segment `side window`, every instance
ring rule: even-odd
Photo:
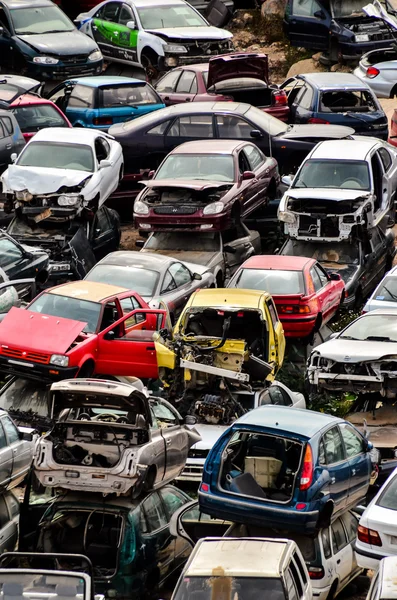
[[[3,426],[6,433],[6,436],[9,444],[11,444],[19,441],[20,440],[18,431],[16,427],[9,417],[5,416],[1,420]]]
[[[272,300],[268,300],[270,301],[267,301],[267,305],[270,315],[274,327],[276,327],[278,325],[279,321],[278,314],[275,306]]]
[[[161,293],[165,293],[169,292],[177,288],[175,281],[170,272],[170,270],[167,270],[167,271],[164,278],[163,285],[161,291]]]
[[[152,493],[142,504],[142,506],[144,517],[141,521],[142,531],[144,533],[150,533],[163,528],[167,525],[167,519],[164,507],[157,493]]]
[[[356,539],[357,530],[358,526],[358,521],[356,517],[350,512],[346,512],[340,517],[345,529],[348,541],[351,543]]]
[[[193,115],[191,116],[181,117],[175,120],[168,132],[167,135],[175,137],[196,137],[198,138],[213,137],[213,132],[212,115]]]
[[[11,29],[9,21],[7,16],[5,13],[4,9],[1,7],[0,8],[0,26],[4,27],[8,32],[11,32]]]
[[[175,89],[178,80],[181,74],[182,70],[176,70],[169,73],[162,78],[160,80],[155,87],[156,91],[159,93],[173,92]]]
[[[358,432],[357,432],[350,426],[345,424],[341,424],[340,427],[345,448],[347,458],[353,457],[361,453],[365,452],[364,440],[363,439]]]
[[[0,499],[0,528],[1,528],[5,527],[8,523],[10,519],[9,520],[9,515],[7,506],[3,496],[1,496]]]
[[[341,437],[337,426],[331,429],[325,433],[323,438],[325,447],[326,456],[326,460],[328,465],[336,463],[342,461],[345,457]]]
[[[4,267],[14,262],[22,259],[22,251],[10,240],[6,238],[0,238],[0,266]]]
[[[293,578],[295,582],[298,595],[298,598],[301,598],[303,594],[303,588],[301,580],[299,576],[297,568],[293,560],[291,560],[290,564],[290,568]]]
[[[176,93],[190,93],[192,85],[196,78],[194,71],[190,71],[186,70],[187,71],[183,71],[176,88]]]
[[[332,543],[333,551],[334,555],[341,550],[348,544],[348,540],[340,518],[339,518],[331,525],[332,537]]]
[[[379,229],[375,227],[372,231],[371,244],[374,251],[382,245],[383,241],[382,235]]]
[[[164,135],[165,132],[167,128],[170,123],[170,120],[167,120],[154,127],[146,132],[146,134],[151,135]]]
[[[313,91],[311,87],[310,86],[306,84],[303,89],[302,95],[299,95],[299,97],[297,101],[300,106],[301,107],[305,109],[310,110],[312,106],[313,95]]]
[[[4,497],[7,503],[11,517],[12,518],[19,515],[20,510],[20,506],[18,501],[14,494],[10,492],[10,493],[6,494]]]
[[[14,133],[14,129],[13,124],[10,118],[11,117],[2,117],[1,119],[2,125],[3,123],[4,128],[8,135],[12,135]]]
[[[219,138],[238,139],[245,139],[250,138],[250,133],[253,128],[248,122],[241,118],[233,115],[217,115],[216,120],[219,134]]]
[[[108,21],[113,22],[118,22],[118,16],[121,5],[119,2],[110,2],[103,7],[100,11],[100,14],[97,13],[98,18]]]
[[[183,286],[189,283],[191,283],[192,279],[190,272],[185,266],[180,263],[175,263],[170,266],[169,271],[175,282],[177,287]]]
[[[124,315],[126,315],[132,311],[136,309],[140,308],[140,306],[134,297],[129,297],[120,300],[120,304]],[[124,322],[124,327],[127,328],[136,325],[136,324],[145,320],[144,315],[138,313],[125,321]]]
[[[108,156],[110,151],[110,147],[108,143],[104,138],[98,137],[95,140],[95,153],[99,164],[102,160],[105,160]]]
[[[321,539],[323,548],[324,556],[327,559],[331,557],[331,550],[330,537],[329,528],[326,528],[321,530]]]
[[[259,149],[252,145],[249,145],[244,148],[244,151],[250,165],[251,170],[254,171],[260,167],[265,161],[265,157]]]
[[[175,413],[169,408],[164,404],[160,402],[154,402],[151,406],[153,413],[155,416],[158,426],[163,429],[164,428],[171,427],[175,426],[179,424],[179,420],[176,413]]]
[[[314,286],[316,292],[320,290],[323,286],[320,278],[319,275],[316,270],[313,267],[310,269],[310,273]]]
[[[324,465],[326,465],[326,456],[324,442],[323,440],[320,440],[319,449],[319,464]]]
[[[291,572],[289,568],[285,574],[285,580],[287,591],[287,596],[288,600],[297,600],[298,598],[296,586]]]
[[[63,109],[65,108],[65,104],[66,96],[65,94],[67,89],[65,85],[52,95],[49,99],[56,104],[59,108]]]
[[[116,304],[113,300],[113,302],[108,302],[105,306],[103,312],[102,320],[100,329],[101,331],[105,329],[111,325],[117,320],[118,320],[119,316]]]
[[[325,271],[317,264],[316,264],[314,268],[320,279],[322,287],[324,287],[329,281],[329,280]]]
[[[5,448],[8,444],[8,443],[3,426],[0,419],[0,449],[3,448]]]
[[[304,566],[301,559],[296,552],[293,554],[293,558],[298,568],[303,584],[306,585],[308,581],[305,567]]]
[[[293,0],[293,4],[292,11],[293,15],[298,16],[306,16],[313,17],[316,11],[321,10],[321,6],[314,0]]]
[[[167,514],[169,519],[178,509],[186,503],[185,498],[175,489],[172,490],[168,488],[160,489],[160,494],[166,509]]]
[[[238,160],[239,170],[241,176],[245,171],[249,171],[251,168],[246,156],[246,155],[243,150],[239,152]]]
[[[118,21],[121,24],[126,26],[129,21],[135,21],[133,14],[130,7],[124,4],[123,4],[120,11]]]
[[[4,128],[1,122],[1,119],[0,121],[0,139],[4,138],[5,137],[5,133]]]
[[[268,389],[269,395],[271,399],[272,404],[276,405],[287,406],[292,406],[292,401],[288,394],[279,386],[276,384],[272,384]]]
[[[382,147],[378,151],[379,154],[385,171],[387,171],[390,167],[392,163],[392,159],[389,153],[386,149]]]
[[[93,106],[94,92],[94,88],[88,86],[82,85],[77,84],[70,95],[68,103],[68,108],[89,108]]]

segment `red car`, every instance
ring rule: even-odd
[[[166,311],[151,309],[139,295],[122,287],[87,281],[78,281],[54,287],[43,292],[32,301],[26,309],[12,307],[0,324],[0,370],[25,378],[44,380],[56,380],[75,377],[88,377],[96,373],[111,375],[135,376],[144,378],[158,378],[157,359],[152,333],[165,325]]]
[[[391,120],[391,126],[389,132],[389,136],[388,143],[389,143],[394,146],[397,147],[397,109],[394,109],[394,111]]]
[[[162,77],[154,86],[156,90],[166,105],[172,105],[186,102],[221,101],[231,101],[247,103],[257,107],[285,122],[288,120],[289,112],[288,100],[285,92],[276,86],[269,84],[268,63],[268,55],[256,53],[241,53],[210,58],[209,63],[188,65],[174,69]]]
[[[344,283],[339,274],[335,273],[328,274],[316,260],[310,258],[273,255],[259,255],[251,258],[241,265],[229,283],[228,287],[261,290],[269,292],[273,297],[286,337],[297,337],[302,338],[311,336],[336,313],[344,299],[345,293]]]
[[[51,101],[33,94],[28,93],[20,96],[11,103],[10,108],[17,120],[26,142],[28,142],[40,129],[51,127],[72,127],[71,123],[59,108]]]

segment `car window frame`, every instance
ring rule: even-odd
[[[195,93],[191,91],[194,82],[195,82],[196,78],[196,74],[194,70],[188,69],[183,69],[180,77],[179,78],[175,87],[175,93],[178,94],[188,94]],[[185,91],[178,90],[178,86],[183,83],[182,82],[184,78],[188,77],[191,76],[192,78],[190,82],[189,89]],[[197,86],[197,81],[196,84]]]
[[[332,523],[331,524],[331,536],[333,555],[335,556],[340,552],[346,548],[350,543],[348,539],[347,533],[343,524],[340,517],[339,517]],[[336,541],[336,537],[334,533],[334,528],[336,528],[338,522],[344,535],[345,541],[344,545],[340,547],[339,546]]]
[[[382,146],[377,151],[384,169],[384,172],[387,173],[392,165],[393,161],[392,157],[387,149]],[[389,161],[387,167],[383,158],[383,154],[387,155]]]
[[[266,160],[266,156],[261,151],[259,148],[252,144],[246,144],[248,145],[244,146],[243,151],[245,155],[249,165],[250,165],[251,171],[255,172],[263,166]],[[260,159],[259,163],[255,165],[252,163],[248,154],[248,150],[249,148],[252,153],[257,154],[257,155]]]
[[[20,440],[19,431],[15,424],[12,420],[9,415],[5,414],[0,417],[0,421],[2,426],[8,443],[9,444],[6,445],[11,446],[16,443],[18,443],[22,440]],[[8,422],[15,432],[16,435],[16,439],[12,441],[10,437],[7,429],[5,425]]]
[[[208,139],[217,139],[216,133],[216,129],[214,121],[214,114],[210,113],[201,113],[191,112],[193,113],[179,115],[172,119],[169,127],[165,130],[164,135],[169,137],[172,139],[196,139],[198,140],[203,138],[201,137],[190,135],[183,136],[180,132],[180,124],[179,127],[179,135],[170,135],[169,133],[172,128],[176,122],[184,118],[203,117],[207,116],[211,118],[212,136],[207,136]]]
[[[167,514],[161,497],[156,490],[154,491],[141,502],[140,508],[141,516],[143,514],[145,525],[146,523],[145,532],[141,527],[141,532],[143,536],[152,536],[168,527]],[[164,514],[165,520],[165,524],[161,526],[156,529],[149,529],[149,521],[145,507],[145,502],[151,498],[157,496],[158,504],[162,509]],[[140,515],[139,523],[141,526],[141,517]]]
[[[183,72],[183,69],[178,69],[167,72],[158,82],[157,81],[155,88],[156,92],[160,94],[175,93],[179,80],[180,79]],[[176,73],[177,76],[173,88],[168,90],[158,90],[158,87],[161,82],[168,77]]]
[[[350,424],[346,423],[341,423],[338,425],[340,433],[344,447],[346,459],[350,460],[358,456],[366,454],[364,439]],[[343,434],[343,430],[347,430],[352,432],[357,439],[361,441],[361,451],[355,454],[349,455],[347,451],[347,446],[345,442]]]
[[[325,453],[326,465],[329,466],[337,465],[341,463],[346,461],[347,459],[345,452],[345,449],[342,436],[340,431],[338,425],[333,425],[328,429],[324,432],[321,438],[320,443],[323,442],[324,446]],[[325,440],[325,436],[331,432],[332,430],[336,430],[340,440],[342,449],[344,456],[337,461],[333,462],[328,462],[328,458],[327,447]]]

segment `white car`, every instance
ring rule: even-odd
[[[395,575],[397,570],[397,556],[390,556],[381,560],[379,564],[379,571],[373,576],[366,600],[388,600],[397,598],[397,580]]]
[[[363,309],[363,314],[377,309],[397,309],[397,265],[387,272],[383,279],[375,289],[371,296],[367,301]]]
[[[96,41],[106,60],[145,68],[149,77],[153,77],[156,73],[176,66],[208,61],[211,56],[228,53],[234,48],[231,42],[232,34],[228,31],[211,26],[199,12],[183,0],[105,0],[88,12],[79,15],[74,21],[80,29]]]
[[[397,469],[395,469],[365,510],[360,519],[355,547],[358,564],[365,569],[377,570],[381,559],[388,556],[397,556]]]
[[[193,426],[202,438],[190,448],[184,470],[177,480],[184,481],[200,482],[202,478],[203,468],[206,459],[209,452],[218,439],[229,426],[225,425],[212,424],[208,422],[198,422]],[[249,401],[252,404],[247,406],[246,401],[241,397],[244,408],[249,409],[253,409],[266,404],[289,406],[295,408],[306,409],[306,402],[304,396],[299,392],[294,392],[281,382],[275,381],[266,389],[249,396]],[[237,392],[236,397],[239,399]]]
[[[18,156],[14,155],[15,163],[10,165],[1,178],[3,191],[26,216],[37,222],[45,219],[68,220],[79,214],[84,209],[97,210],[116,189],[123,176],[124,161],[121,145],[111,136],[101,131],[79,128],[53,128],[40,129]]]
[[[308,361],[307,374],[308,381],[317,391],[326,390],[334,392],[345,392],[366,393],[377,392],[389,398],[395,398],[397,391],[397,367],[396,363],[397,349],[397,311],[392,309],[379,309],[360,316],[339,333],[332,334],[330,340],[318,346],[312,351]]]
[[[384,229],[393,225],[395,218],[395,193],[397,185],[397,153],[393,147],[379,139],[357,136],[352,139],[320,142],[306,157],[293,180],[286,176],[281,179],[286,184],[291,186],[284,194],[279,204],[278,217],[285,225],[285,233],[296,239],[334,242],[349,239],[352,233],[378,225]]]
[[[366,53],[360,58],[359,66],[355,69],[354,74],[369,86],[375,93],[378,98],[392,98],[397,95],[397,52],[396,48],[389,47],[387,48],[380,48]]]

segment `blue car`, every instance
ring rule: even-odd
[[[74,127],[86,127],[106,131],[111,125],[131,120],[148,113],[165,107],[160,97],[150,84],[144,81],[132,78],[115,76],[96,76],[92,77],[82,77],[68,80],[53,89],[49,98],[63,111]]]
[[[280,86],[287,93],[290,110],[289,122],[303,124],[311,123],[341,125],[353,128],[358,135],[372,136],[387,141],[388,137],[388,120],[375,94],[368,85],[353,74],[325,72],[304,74],[289,78]]]
[[[202,482],[199,489],[199,502],[201,511],[214,517],[241,523],[300,531],[311,534],[320,528],[328,525],[336,516],[358,504],[367,494],[372,468],[370,452],[372,445],[349,423],[339,418],[316,412],[277,406],[263,406],[248,413],[236,421],[217,441],[208,455],[204,468]]]

